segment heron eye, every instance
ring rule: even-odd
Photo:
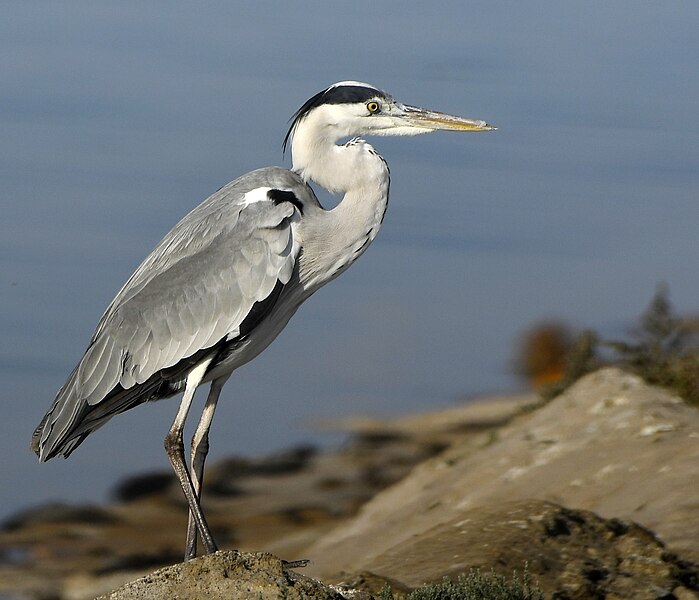
[[[373,114],[379,111],[379,104],[375,101],[371,101],[367,103],[366,107],[369,112]]]

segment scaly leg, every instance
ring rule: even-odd
[[[191,476],[193,488],[197,499],[200,500],[204,473],[204,465],[209,448],[209,431],[222,387],[226,383],[228,376],[213,380],[201,418],[192,439],[191,450]],[[197,544],[197,525],[194,514],[190,512],[189,517],[185,555],[185,560],[190,560],[196,556]]]
[[[184,455],[183,432],[184,425],[196,389],[201,382],[211,359],[209,359],[198,365],[188,374],[182,401],[174,422],[165,439],[165,448],[173,468],[179,480],[185,496],[189,505],[190,511],[193,515],[207,553],[215,552],[217,548],[199,503],[197,495],[194,490],[191,478],[186,466]]]

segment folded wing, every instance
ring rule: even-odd
[[[282,201],[272,184],[303,185],[290,172],[279,169],[266,169],[253,172],[225,186],[190,213],[168,233],[121,289],[102,317],[83,357],[59,393],[51,409],[35,432],[32,445],[43,461],[61,452],[67,455],[91,432],[116,414],[144,402],[176,393],[189,370],[221,346],[238,337],[245,318],[255,309],[255,323],[261,322],[260,310],[270,310],[284,285],[291,279],[299,249],[295,226],[301,214],[298,202]]]

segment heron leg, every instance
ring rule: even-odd
[[[201,490],[203,483],[204,465],[209,449],[209,431],[221,390],[228,378],[227,376],[214,380],[211,384],[210,389],[200,421],[192,438],[191,451],[191,476],[193,488],[197,499],[201,499]],[[194,514],[190,511],[189,518],[185,551],[185,561],[196,557],[197,543],[197,525]]]
[[[190,474],[186,467],[184,455],[183,432],[184,424],[189,411],[194,394],[198,386],[201,382],[211,359],[210,359],[194,367],[187,377],[182,402],[172,426],[165,439],[165,448],[173,468],[179,480],[189,506],[190,511],[193,515],[207,553],[215,552],[217,548],[201,508],[197,495],[194,490]]]

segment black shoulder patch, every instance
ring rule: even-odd
[[[348,85],[334,85],[316,94],[304,103],[294,115],[290,119],[291,125],[284,139],[282,147],[284,153],[285,152],[296,124],[306,116],[312,109],[324,104],[339,104],[365,102],[376,97],[389,99],[391,97],[387,93],[377,88],[369,86],[346,84]]]
[[[267,196],[277,205],[283,202],[288,202],[294,205],[298,209],[301,214],[303,214],[303,204],[296,196],[293,192],[285,190],[276,189],[272,189],[267,192]]]

